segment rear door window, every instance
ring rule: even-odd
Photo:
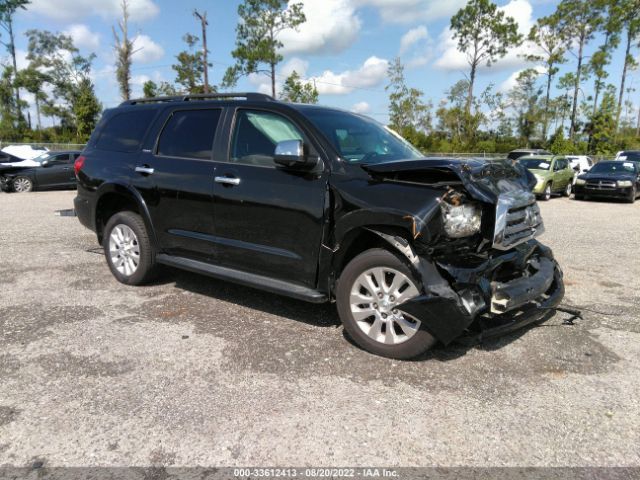
[[[155,109],[137,109],[115,114],[107,120],[99,135],[96,144],[96,148],[104,150],[123,152],[134,152],[139,150],[146,132],[156,113]]]
[[[157,155],[198,159],[211,159],[215,134],[221,115],[222,109],[200,109],[198,110],[189,110],[175,111],[168,120],[159,138],[157,151]]]

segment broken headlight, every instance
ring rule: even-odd
[[[464,196],[454,192],[444,196],[441,202],[442,214],[444,230],[448,237],[453,238],[461,238],[468,237],[480,232],[482,212],[481,208],[477,203],[467,202]]]

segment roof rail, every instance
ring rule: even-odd
[[[168,102],[181,102],[199,100],[232,99],[245,99],[248,101],[276,101],[273,97],[267,94],[247,92],[249,93],[221,93],[199,94],[194,94],[171,96],[144,98],[133,99],[122,102],[119,106]]]

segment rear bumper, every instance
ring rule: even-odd
[[[81,224],[90,230],[95,231],[95,226],[92,220],[92,209],[91,204],[89,200],[78,195],[74,199],[74,208],[77,216]]]
[[[424,268],[421,273],[425,287],[424,294],[398,307],[402,311],[420,320],[424,328],[445,345],[466,338],[485,338],[509,332],[541,319],[560,303],[564,296],[563,274],[550,250],[533,240],[506,252],[494,252],[474,267],[461,267],[445,263],[431,262],[432,268]]]

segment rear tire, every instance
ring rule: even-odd
[[[138,214],[128,211],[123,211],[112,216],[105,226],[103,238],[103,246],[107,263],[113,275],[119,282],[129,285],[141,285],[147,283],[155,276],[157,269],[155,258],[155,253],[143,220]]]
[[[421,285],[405,262],[387,250],[379,249],[371,249],[361,254],[351,261],[342,272],[337,284],[336,295],[338,312],[347,333],[356,344],[365,350],[384,357],[404,360],[413,358],[429,350],[437,341],[424,327],[419,320],[397,311],[394,307],[420,295]]]

